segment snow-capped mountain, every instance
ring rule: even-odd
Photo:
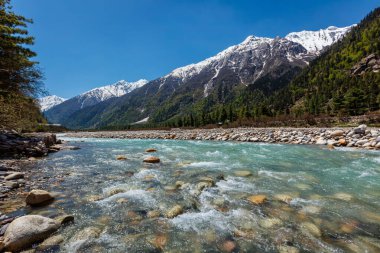
[[[58,105],[53,107],[45,112],[47,119],[52,123],[61,123],[61,119],[66,118],[74,112],[81,109],[98,104],[98,103],[114,98],[120,97],[134,90],[143,86],[149,82],[146,80],[142,79],[135,82],[129,82],[122,80],[110,85],[108,85],[93,89],[69,99]]]
[[[119,97],[124,95],[132,91],[137,88],[139,88],[149,82],[146,80],[142,79],[136,82],[128,82],[124,80],[119,81],[116,83],[109,85],[93,89],[89,91],[77,96],[72,99],[78,100],[81,104],[80,109],[109,99],[115,97]]]
[[[176,69],[161,79],[161,83],[160,88],[164,86],[167,80],[178,79],[182,83],[201,73],[206,71],[215,73],[212,77],[208,79],[204,87],[204,95],[207,96],[215,81],[221,73],[222,70],[227,68],[237,74],[242,83],[251,83],[256,81],[269,72],[274,66],[269,64],[276,58],[277,64],[280,59],[294,65],[302,67],[306,66],[308,62],[318,56],[322,50],[336,42],[344,36],[353,26],[339,28],[331,26],[326,29],[322,29],[318,31],[306,31],[291,33],[284,38],[267,38],[251,36],[247,37],[242,43],[232,46],[212,57],[198,63]]]
[[[66,99],[59,97],[55,95],[51,95],[53,96],[48,96],[41,98],[38,99],[38,102],[40,106],[42,112],[46,111],[55,106],[60,104],[66,100]]]
[[[328,46],[337,41],[348,31],[351,27],[341,28],[330,27],[319,31],[292,33],[284,38],[266,38],[251,36],[247,37],[242,43],[232,46],[212,57],[198,63],[178,68],[166,75],[150,82],[139,89],[114,100],[110,103],[103,103],[80,110],[62,122],[71,128],[90,127],[101,127],[109,124],[120,125],[132,124],[144,120],[155,122],[164,122],[184,112],[190,107],[202,99],[207,98],[212,94],[221,104],[236,87],[245,86],[253,90],[259,90],[265,94],[270,94],[286,85],[304,68]]]
[[[322,29],[318,31],[307,31],[295,32],[288,34],[285,38],[291,41],[296,42],[300,44],[311,53],[319,53],[325,48],[336,42],[342,38],[346,33],[352,29],[355,25],[346,27],[340,28],[333,26],[331,26],[326,29]]]

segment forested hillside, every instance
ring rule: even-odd
[[[28,35],[27,25],[33,21],[13,12],[10,5],[10,1],[6,0],[0,0],[0,127],[13,128],[20,130],[33,130],[37,128],[39,123],[45,122],[34,97],[43,92],[41,83],[42,73],[38,70],[36,61],[30,60],[37,55],[29,48],[34,42],[34,38]]]

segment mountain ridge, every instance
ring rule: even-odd
[[[59,104],[50,108],[50,109],[45,111],[45,115],[50,123],[60,123],[62,118],[69,117],[71,113],[84,108],[95,105],[113,98],[122,96],[148,83],[149,80],[141,79],[135,82],[128,82],[124,80],[121,80],[113,84],[103,86],[95,88],[78,95],[66,100]]]
[[[149,118],[148,122],[164,122],[178,114],[183,113],[192,105],[201,99],[206,98],[216,91],[224,95],[242,85],[246,87],[255,85],[266,94],[281,88],[320,54],[320,51],[316,52],[311,49],[307,50],[303,45],[286,38],[267,38],[248,36],[242,43],[229,47],[216,55],[199,62],[175,69],[165,76],[155,79],[139,89],[118,98],[95,105],[74,112],[71,118],[60,122],[72,128],[96,128],[115,125],[128,125]],[[334,43],[343,37],[337,34],[349,31],[352,27],[336,28],[329,27],[330,31],[335,30],[340,32],[325,32],[326,36],[335,35],[327,40],[322,36],[311,36],[311,40],[318,38],[325,41],[318,43],[319,48],[325,49],[324,45],[328,42]],[[320,34],[322,30],[310,32],[310,34]],[[304,44],[310,44],[303,36],[302,40]],[[297,33],[292,33],[292,40]]]

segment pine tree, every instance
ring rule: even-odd
[[[33,97],[43,93],[43,87],[41,82],[42,76],[41,72],[37,69],[37,63],[31,59],[37,55],[29,48],[34,42],[34,38],[28,35],[27,26],[33,21],[13,12],[10,4],[10,0],[0,0],[0,125],[8,127],[16,127],[22,129],[28,128],[32,125],[43,120],[38,107]]]

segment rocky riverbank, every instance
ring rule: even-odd
[[[62,144],[62,141],[58,140],[55,134],[45,133],[38,133],[22,135],[13,130],[0,130],[0,251],[5,250],[7,251],[18,252],[29,247],[33,244],[48,239],[48,243],[52,244],[50,236],[65,222],[74,218],[72,217],[66,217],[64,221],[62,218],[52,219],[46,217],[35,215],[25,215],[20,217],[17,213],[21,208],[46,205],[55,198],[49,193],[39,189],[46,178],[42,178],[37,181],[31,180],[35,167],[35,162],[49,153],[56,152],[62,149],[75,149],[77,148]],[[55,245],[44,245],[44,250],[50,248]]]
[[[169,131],[159,130],[133,131],[92,132],[71,132],[66,135],[70,137],[89,138],[110,138],[133,139],[162,139],[185,140],[204,140],[227,141],[254,142],[293,144],[308,144],[327,145],[331,148],[336,147],[350,147],[380,150],[380,128],[369,128],[365,125],[361,125],[355,128],[245,128],[225,129],[221,128],[215,129],[195,129],[189,130],[177,129],[173,129]]]

